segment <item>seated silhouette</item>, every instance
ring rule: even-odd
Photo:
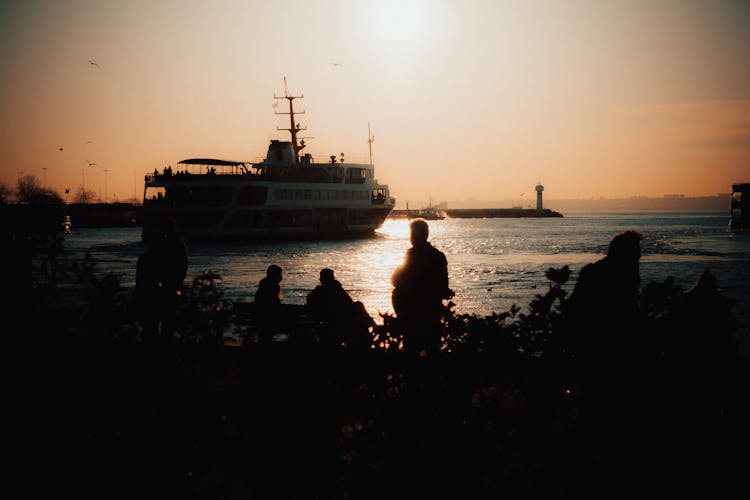
[[[680,349],[679,358],[684,361],[715,367],[732,359],[736,353],[736,341],[733,333],[734,321],[731,312],[732,303],[726,298],[718,287],[716,278],[708,267],[698,277],[694,286],[684,292],[676,306],[678,329],[674,343]]]
[[[324,268],[319,272],[320,285],[316,286],[314,290],[308,294],[306,304],[309,317],[316,321],[330,323],[339,328],[349,328],[351,332],[342,331],[341,334],[350,333],[354,335],[363,336],[359,330],[365,329],[374,324],[372,317],[368,314],[362,302],[353,300],[334,276],[334,271],[328,268]],[[360,342],[365,342],[365,338],[359,338]]]

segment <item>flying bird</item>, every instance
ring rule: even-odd
[[[343,64],[339,63],[330,63],[335,67],[343,67]]]
[[[93,141],[91,140],[87,140],[85,144],[93,143]]]
[[[95,62],[90,59],[87,61],[91,64],[90,65],[97,67],[98,69],[100,66],[99,64]]]
[[[97,165],[97,163],[88,161],[89,160],[85,160],[87,163],[89,167],[91,167]]]
[[[63,151],[63,147],[59,147],[59,151],[63,152],[61,151]]]

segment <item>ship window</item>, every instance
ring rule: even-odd
[[[234,189],[230,187],[223,186],[201,187],[194,186],[190,187],[170,188],[165,197],[179,205],[189,205],[218,206],[227,205],[231,201]]]
[[[274,198],[277,200],[292,200],[295,192],[295,190],[285,189],[279,189],[275,191]]]
[[[346,182],[352,184],[359,184],[364,182],[366,177],[366,170],[361,168],[351,168],[347,170],[346,177]]]
[[[245,187],[240,190],[238,197],[238,205],[262,205],[266,203],[267,197],[267,186],[252,186],[250,187]]]
[[[385,202],[386,192],[385,194],[385,189],[381,188],[377,188],[379,189],[374,189],[372,192],[372,197],[373,203],[379,204],[383,204]]]
[[[165,199],[166,193],[166,189],[163,187],[152,187],[150,186],[146,188],[144,199],[144,203],[156,203]]]

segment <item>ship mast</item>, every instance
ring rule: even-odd
[[[293,96],[289,95],[286,78],[284,77],[285,94],[282,96],[276,96],[274,93],[274,99],[287,99],[289,103],[289,112],[281,112],[275,111],[275,114],[279,115],[288,114],[290,117],[290,128],[281,128],[277,127],[277,130],[286,130],[290,132],[292,139],[292,145],[294,153],[294,160],[297,165],[299,162],[299,151],[305,147],[304,142],[300,145],[297,141],[297,134],[299,131],[306,130],[306,127],[302,127],[297,123],[295,123],[293,104],[293,99],[304,98],[303,94],[299,96]],[[305,111],[298,111],[297,114],[305,114]]]
[[[369,155],[370,165],[374,164],[373,163],[372,158],[372,144],[374,141],[374,135],[372,134],[371,125],[369,121],[368,124],[368,135]]]

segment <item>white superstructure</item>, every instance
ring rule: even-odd
[[[290,127],[291,141],[271,140],[264,162],[257,163],[230,161],[208,158],[194,158],[180,161],[175,172],[170,168],[146,175],[142,219],[144,239],[155,232],[166,217],[175,218],[179,230],[186,238],[233,239],[281,237],[304,237],[353,236],[371,233],[381,225],[396,204],[386,185],[377,182],[373,164],[347,163],[333,155],[320,164],[309,154],[299,155],[304,146],[304,140],[298,142],[297,133],[303,129],[294,120],[293,101],[303,96],[290,96],[285,88],[285,95],[275,98],[289,100],[289,112],[290,118]]]

